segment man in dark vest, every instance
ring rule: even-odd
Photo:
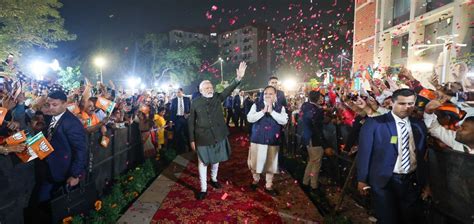
[[[193,100],[191,107],[188,123],[190,137],[191,147],[193,151],[197,151],[198,159],[198,166],[201,186],[201,190],[196,196],[198,200],[204,199],[207,194],[207,166],[212,163],[211,174],[211,180],[210,184],[215,188],[220,188],[221,186],[217,180],[217,175],[219,162],[228,160],[230,155],[230,145],[227,138],[229,132],[226,125],[222,111],[222,103],[232,92],[239,84],[244,75],[247,66],[245,62],[241,62],[237,72],[237,78],[221,93],[215,93],[211,82],[207,80],[200,83],[200,91],[202,96]]]
[[[256,102],[251,108],[247,116],[248,121],[253,124],[251,139],[251,144],[248,159],[248,164],[253,176],[253,181],[251,187],[254,191],[258,187],[258,183],[260,179],[260,173],[266,173],[266,181],[265,192],[273,196],[279,195],[272,185],[274,174],[278,173],[278,156],[279,146],[281,142],[282,128],[288,121],[288,116],[284,108],[277,100],[277,89],[272,86],[269,86],[264,89],[263,95],[263,99]]]

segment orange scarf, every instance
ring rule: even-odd
[[[98,124],[99,122],[99,120],[95,113],[90,116],[84,111],[82,113],[81,111],[81,116],[84,123],[83,123],[85,128],[93,126]]]

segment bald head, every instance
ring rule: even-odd
[[[205,80],[201,82],[199,86],[199,90],[203,97],[207,98],[211,98],[213,96],[214,92],[213,86],[211,82],[209,80]]]

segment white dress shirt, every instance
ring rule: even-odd
[[[282,107],[282,109],[280,113],[279,113],[274,110],[272,110],[272,112],[270,114],[275,121],[279,124],[282,125],[286,125],[288,121],[288,116],[284,107]],[[265,114],[262,110],[258,112],[256,110],[256,104],[253,104],[248,114],[247,113],[247,118],[248,122],[253,123],[254,123],[261,119]],[[265,101],[264,104],[266,105]]]
[[[54,127],[56,124],[64,114],[65,112],[62,113],[53,117],[52,121],[49,126],[50,127]]]
[[[413,172],[416,168],[417,163],[416,160],[415,145],[411,124],[408,117],[407,117],[403,119],[399,117],[392,112],[391,113],[395,120],[397,130],[397,134],[398,140],[397,139],[398,151],[398,155],[396,163],[393,172],[399,174],[405,174]],[[401,126],[398,122],[405,122],[405,127],[407,130],[409,134],[409,140],[410,162],[410,168],[408,172],[402,169],[401,165],[402,159],[402,145]]]
[[[178,97],[177,100],[178,103],[177,108],[177,116],[184,116],[184,102],[183,97]]]
[[[433,137],[437,138],[447,145],[452,149],[456,151],[465,152],[465,148],[467,150],[469,154],[474,154],[474,149],[469,148],[468,146],[459,142],[455,140],[456,135],[456,131],[451,130],[447,129],[440,125],[435,114],[430,114],[424,113],[424,121],[427,127],[429,132]]]

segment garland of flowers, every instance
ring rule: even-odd
[[[80,215],[70,216],[63,219],[63,223],[74,224],[92,223],[97,224],[115,223],[120,216],[122,211],[145,190],[149,182],[156,177],[154,166],[151,160],[147,160],[145,163],[129,171],[125,174],[116,179],[116,182],[113,186],[109,195],[100,200],[95,201],[94,204],[95,209],[90,212],[88,216]]]

